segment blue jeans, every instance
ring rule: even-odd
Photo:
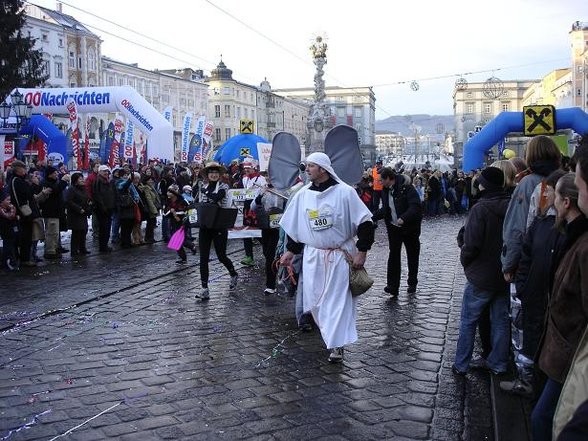
[[[460,372],[467,372],[474,348],[476,328],[480,317],[487,304],[490,309],[491,333],[492,349],[487,359],[488,367],[495,372],[505,372],[508,368],[510,343],[509,328],[509,297],[508,288],[505,287],[503,291],[489,291],[480,289],[468,282],[465,286],[462,306],[460,328],[455,360],[455,365]]]
[[[120,238],[120,220],[119,213],[115,211],[112,215],[111,228],[111,242],[114,243],[119,242]]]
[[[552,441],[553,418],[556,408],[563,386],[563,384],[557,382],[548,378],[540,397],[533,410],[531,416],[531,428],[533,441]]]

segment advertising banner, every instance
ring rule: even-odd
[[[192,121],[192,112],[187,112],[183,120],[182,131],[181,145],[180,162],[188,162],[188,157],[190,141],[190,129]]]
[[[26,103],[32,105],[34,114],[50,113],[55,114],[68,114],[67,105],[68,100],[74,101],[79,113],[112,113],[119,112],[128,120],[132,121],[136,129],[147,135],[149,142],[148,157],[164,159],[172,161],[174,157],[173,134],[173,128],[169,121],[132,88],[128,86],[115,87],[58,88],[26,89],[22,88],[18,91],[23,94]]]
[[[134,126],[132,121],[127,121],[126,129],[125,134],[124,141],[123,156],[125,159],[133,159],[134,155]]]
[[[112,169],[115,165],[119,165],[119,149],[121,140],[121,136],[123,124],[120,118],[116,117],[114,124],[114,138],[111,144],[109,157],[108,164]]]
[[[83,147],[84,156],[83,154],[84,159],[83,168],[88,171],[90,167],[90,141],[89,137],[90,127],[90,122],[91,120],[90,115],[86,115],[85,129],[84,136],[84,149]]]
[[[71,133],[72,155],[74,163],[74,167],[79,170],[81,170],[83,166],[83,160],[80,147],[80,134],[78,120],[77,106],[75,100],[72,98],[68,98],[66,104],[67,111],[69,116],[69,125]]]

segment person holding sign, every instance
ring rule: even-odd
[[[259,187],[267,187],[267,180],[257,172],[255,160],[251,157],[246,157],[243,163],[243,168],[245,175],[242,179],[242,188],[254,190],[256,195],[259,191]],[[252,200],[246,199],[244,207],[244,225],[252,227],[257,227],[257,220],[255,216],[255,212],[251,209]],[[246,257],[240,263],[246,266],[254,266],[253,247],[253,239],[249,238],[245,238],[243,240]]]
[[[281,266],[290,266],[295,254],[303,253],[302,287],[304,312],[311,312],[313,317],[330,352],[329,361],[334,363],[343,361],[343,347],[357,340],[356,319],[356,299],[352,298],[349,283],[349,264],[345,257],[347,253],[353,258],[353,267],[360,268],[364,265],[367,253],[374,241],[374,228],[371,220],[372,214],[359,197],[354,189],[340,180],[331,165],[331,160],[325,153],[315,152],[308,156],[306,163],[306,172],[311,182],[294,195],[280,221],[280,225],[288,235],[285,252],[280,259]],[[357,235],[358,239],[356,244],[353,239]]]
[[[227,256],[228,228],[208,228],[201,226],[199,236],[200,272],[201,278],[202,290],[196,297],[206,302],[210,297],[208,284],[209,274],[209,263],[210,249],[213,242],[215,251],[219,261],[228,269],[230,276],[229,290],[235,290],[238,280],[238,275],[231,260]],[[224,173],[225,169],[220,163],[214,161],[207,164],[202,171],[208,182],[198,186],[197,201],[202,204],[214,204],[220,207],[226,206],[228,185],[220,181],[221,173]]]
[[[416,189],[404,175],[397,175],[394,169],[387,167],[380,169],[380,179],[383,186],[382,207],[375,212],[373,217],[374,221],[384,219],[389,243],[389,254],[387,266],[387,284],[383,291],[394,296],[398,295],[401,273],[401,251],[403,243],[406,249],[408,268],[408,293],[415,293],[418,281],[418,272],[420,248],[420,239],[422,216],[421,199]]]
[[[261,240],[265,259],[266,283],[266,287],[264,291],[264,295],[270,295],[276,293],[276,273],[273,264],[279,239],[279,222],[281,218],[285,204],[286,198],[273,189],[269,182],[268,186],[259,193],[251,204],[251,208],[256,214],[258,221],[258,225],[262,232]]]

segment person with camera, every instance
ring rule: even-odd
[[[374,213],[373,221],[384,219],[389,243],[389,255],[387,265],[387,284],[383,291],[396,297],[399,291],[401,272],[401,252],[403,243],[406,249],[408,268],[408,293],[415,293],[417,288],[420,250],[420,239],[422,216],[421,199],[417,191],[410,181],[410,177],[400,174],[396,174],[395,169],[385,167],[380,170],[380,177],[383,187],[382,207]]]

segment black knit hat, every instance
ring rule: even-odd
[[[48,166],[45,171],[45,176],[49,176],[50,175],[53,173],[58,171],[57,169],[51,166]]]
[[[71,175],[71,185],[76,185],[79,179],[83,177],[83,174],[80,172],[76,172]]]
[[[503,189],[505,184],[505,179],[503,171],[499,168],[490,166],[483,169],[478,179],[479,183],[488,191],[498,191]]]

